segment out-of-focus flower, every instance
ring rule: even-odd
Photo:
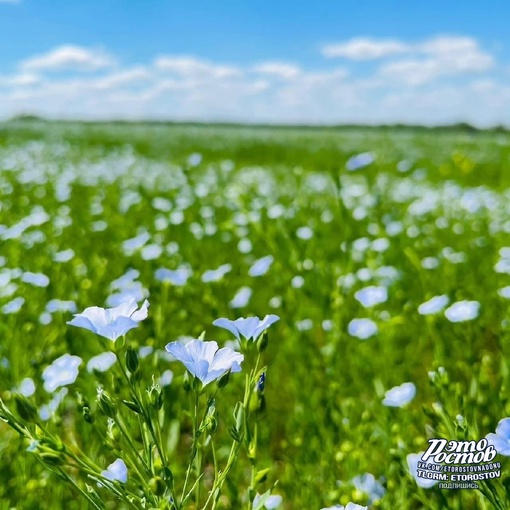
[[[369,499],[368,503],[370,504],[374,503],[379,500],[385,495],[386,491],[383,486],[379,481],[375,479],[374,475],[367,473],[354,477],[351,481],[352,485],[358,490],[362,492],[367,495]]]
[[[257,260],[253,263],[248,272],[248,275],[252,277],[257,277],[266,274],[272,264],[274,260],[273,255],[268,255]]]
[[[250,287],[244,286],[238,290],[233,298],[229,303],[229,307],[234,308],[242,308],[248,305],[248,304],[253,292]]]
[[[462,322],[472,320],[477,318],[479,314],[480,307],[480,303],[477,301],[469,301],[465,300],[454,303],[448,308],[446,309],[444,313],[447,319],[451,322]]]
[[[102,471],[101,475],[105,478],[112,481],[118,481],[126,484],[128,477],[128,471],[126,465],[122,459],[118,458],[113,463],[109,465],[107,469]]]
[[[266,498],[266,499],[264,503],[264,507],[268,510],[272,510],[277,508],[281,505],[282,501],[282,496],[278,495],[271,495]],[[253,508],[256,508],[263,496],[256,494],[256,495],[253,501]]]
[[[25,302],[25,299],[22,297],[18,297],[5,304],[1,309],[4,314],[10,314],[19,312],[19,311]]]
[[[411,382],[407,382],[392,388],[385,393],[385,397],[382,402],[384,406],[395,407],[401,407],[412,401],[416,394],[416,386]]]
[[[49,277],[41,273],[24,272],[21,278],[22,281],[38,287],[47,287],[50,282]]]
[[[32,378],[26,378],[22,380],[14,391],[15,391],[26,397],[30,397],[31,396],[35,393],[36,387],[34,382]]]
[[[499,421],[495,433],[489,433],[486,437],[490,445],[494,446],[498,453],[505,456],[510,456],[510,418],[507,417]]]
[[[213,325],[226,329],[235,335],[239,341],[241,336],[248,340],[256,340],[263,332],[265,330],[280,319],[278,315],[271,314],[266,316],[261,321],[258,317],[240,318],[233,321],[225,318],[220,318],[213,321]]]
[[[416,454],[408,454],[406,458],[409,470],[411,474],[415,480],[418,486],[425,488],[430,488],[434,486],[439,480],[428,479],[419,477],[417,473],[418,469],[418,462],[421,462],[422,457],[425,452],[421,452]],[[432,459],[428,459],[427,462],[429,463],[433,463]]]
[[[386,287],[373,286],[369,286],[359,290],[355,293],[355,297],[365,308],[369,308],[385,302],[387,301],[388,297],[388,293]]]
[[[125,335],[128,331],[138,326],[139,322],[147,317],[149,303],[146,299],[140,309],[137,309],[137,304],[134,299],[115,308],[107,309],[96,307],[91,307],[87,308],[80,314],[76,314],[72,320],[66,323],[74,326],[83,328],[91,331],[110,340],[114,341],[121,336]]]
[[[375,161],[375,155],[369,152],[365,152],[353,156],[348,159],[346,163],[346,169],[349,171],[354,171],[365,167],[371,164]]]
[[[435,314],[441,311],[446,307],[449,302],[449,299],[447,295],[438,295],[440,296],[435,296],[421,304],[418,308],[418,313],[421,315],[426,315]]]
[[[114,353],[110,352],[104,352],[100,354],[93,357],[88,361],[87,366],[87,370],[90,374],[94,371],[103,372],[107,371],[116,361],[116,357]]]
[[[366,318],[356,319],[351,320],[348,326],[348,331],[350,335],[363,340],[367,339],[374,335],[378,332],[378,328],[376,323],[370,319]]]
[[[208,270],[203,273],[201,277],[202,282],[207,283],[218,281],[222,279],[225,275],[231,271],[232,267],[230,264],[224,264],[213,270]]]
[[[178,361],[182,362],[191,374],[199,379],[204,386],[212,382],[220,377],[225,373],[229,371],[234,373],[241,371],[240,363],[244,360],[244,356],[226,347],[218,350],[218,346],[216,342],[212,341],[204,341],[193,339],[185,345],[179,342],[172,342],[166,345],[166,350],[175,357]]]
[[[176,286],[182,286],[186,285],[188,278],[193,274],[189,267],[183,266],[175,270],[172,270],[164,268],[160,268],[155,271],[155,276],[156,280],[164,282],[168,282]]]
[[[82,362],[81,357],[65,354],[55,360],[54,360],[52,364],[45,368],[42,375],[44,382],[44,389],[48,392],[54,392],[57,388],[74,383],[77,377],[79,372],[78,368]]]
[[[322,510],[368,510],[368,507],[355,504],[356,503],[349,502],[346,506],[340,505],[339,504],[329,507],[321,509]]]

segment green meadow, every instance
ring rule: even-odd
[[[215,320],[275,314],[280,318],[267,330],[265,408],[257,410],[257,471],[266,470],[254,488],[249,455],[242,448],[218,499],[216,509],[252,509],[249,487],[283,497],[279,509],[318,510],[352,502],[373,509],[485,510],[510,508],[509,462],[500,454],[501,478],[479,482],[479,489],[445,490],[436,486],[420,487],[409,467],[408,455],[426,451],[429,438],[477,441],[494,432],[500,420],[510,415],[510,320],[510,134],[503,131],[475,131],[462,126],[439,129],[392,127],[321,128],[141,123],[74,123],[19,119],[0,125],[0,397],[29,435],[55,437],[78,457],[83,453],[102,471],[130,448],[147,454],[154,501],[144,508],[173,508],[156,472],[163,461],[146,436],[136,413],[121,402],[132,399],[116,363],[106,369],[89,364],[90,359],[121,345],[66,323],[89,306],[113,308],[127,298],[150,302],[148,317],[126,335],[126,343],[138,356],[137,378],[143,400],[152,384],[159,383],[163,404],[153,415],[161,430],[160,439],[178,496],[183,488],[193,435],[192,399],[185,367],[164,351],[167,343],[201,337],[240,350],[233,334],[212,324]],[[41,444],[4,422],[0,423],[0,509],[34,510],[94,508],[79,490],[99,495],[98,508],[121,509],[130,507],[77,465],[62,459],[56,442],[46,454]],[[203,510],[218,467],[224,466],[231,450],[235,405],[241,399],[250,357],[246,354],[242,372],[230,374],[228,385],[216,394],[217,429],[212,434],[214,448],[204,439],[197,485],[185,508]],[[45,369],[65,353],[82,359],[73,382],[55,389],[45,387]],[[97,388],[106,388],[124,420],[125,431],[119,431],[97,403]],[[145,489],[139,474],[128,465],[129,480],[117,486],[139,496]],[[402,391],[386,392],[408,382]]]

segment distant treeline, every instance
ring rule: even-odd
[[[17,115],[8,120],[7,123],[59,123],[63,124],[67,123],[72,124],[81,123],[95,125],[121,125],[178,126],[239,127],[262,128],[289,129],[287,128],[300,129],[342,130],[345,129],[390,129],[434,131],[493,132],[505,133],[510,132],[510,127],[502,125],[498,125],[484,128],[477,127],[467,122],[461,122],[450,124],[428,126],[417,124],[394,123],[382,124],[341,124],[335,125],[303,124],[282,124],[260,123],[216,122],[179,121],[161,120],[82,120],[78,119],[74,120],[60,120],[48,119],[34,115]]]

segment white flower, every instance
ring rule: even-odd
[[[355,504],[355,503],[350,502],[344,507],[343,505],[339,505],[339,504],[329,507],[321,509],[322,510],[368,510],[368,507]]]
[[[136,300],[131,300],[122,304],[115,308],[106,309],[98,307],[91,307],[87,308],[80,314],[75,314],[74,318],[66,324],[87,329],[99,335],[114,341],[121,336],[125,335],[128,331],[138,326],[139,322],[147,317],[149,304],[147,300],[143,303],[142,307],[138,310]]]
[[[172,283],[175,286],[184,286],[187,282],[188,278],[193,274],[190,268],[186,266],[182,266],[175,270],[171,270],[166,268],[160,268],[155,271],[155,278],[159,281]]]
[[[172,342],[166,345],[166,350],[175,357],[178,361],[182,362],[191,374],[199,379],[204,386],[217,379],[230,370],[233,373],[242,371],[240,365],[244,360],[244,356],[226,347],[218,350],[218,346],[216,342],[212,341],[204,341],[193,339],[185,345],[179,342]]]
[[[113,463],[108,466],[107,470],[102,471],[101,475],[105,478],[112,481],[118,481],[126,484],[128,477],[128,471],[126,465],[122,459],[118,458]]]
[[[385,397],[382,402],[384,406],[395,407],[401,407],[412,401],[416,393],[416,387],[412,382],[408,382],[392,388],[385,393]]]
[[[486,437],[490,445],[494,446],[498,453],[505,456],[510,456],[510,418],[505,418],[500,420],[497,426],[495,433],[489,433]]]
[[[43,371],[42,377],[44,381],[44,389],[48,392],[54,392],[57,388],[74,383],[77,377],[79,372],[78,368],[82,362],[81,357],[65,354],[58,358]]]
[[[22,297],[18,297],[5,304],[1,309],[4,314],[10,314],[19,312],[19,311],[25,302],[25,299]]]
[[[462,322],[472,320],[477,318],[479,314],[480,307],[480,303],[476,301],[467,301],[465,300],[454,303],[448,308],[446,309],[444,313],[447,319],[451,322]]]

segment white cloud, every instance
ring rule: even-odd
[[[159,56],[154,63],[155,67],[162,71],[174,73],[181,76],[190,77],[206,77],[219,78],[236,77],[242,75],[241,70],[235,67],[226,65],[219,65],[189,56]]]
[[[492,68],[495,64],[494,57],[481,49],[475,39],[467,37],[439,36],[424,42],[415,46],[413,57],[408,59],[393,61],[382,65],[379,70],[379,74],[384,77],[413,86],[423,85],[443,77],[474,73],[482,73]]]
[[[56,71],[64,71],[68,70],[81,71],[93,71],[104,68],[110,67],[115,63],[111,56],[99,50],[92,50],[77,46],[69,45],[63,45],[44,54],[33,57],[21,62],[21,68],[25,70]]]
[[[259,74],[268,75],[279,77],[286,79],[290,79],[295,78],[300,75],[301,71],[299,67],[293,64],[283,62],[273,61],[263,62],[258,64],[253,67],[253,71]]]
[[[370,60],[379,59],[393,55],[405,53],[410,51],[410,46],[400,41],[388,39],[375,39],[366,37],[364,38],[355,38],[342,43],[326,45],[321,49],[322,55],[328,58],[342,57],[351,60]]]
[[[146,118],[174,120],[272,122],[279,123],[374,123],[405,122],[434,124],[464,120],[481,125],[501,123],[504,112],[510,110],[510,87],[497,80],[498,70],[504,70],[476,40],[468,37],[441,36],[412,43],[396,41],[392,53],[386,45],[386,60],[375,64],[344,62],[342,67],[331,67],[331,62],[311,69],[297,63],[273,60],[237,65],[203,59],[195,56],[165,55],[136,66],[112,66],[113,58],[105,53],[79,48],[85,52],[86,58],[70,58],[75,52],[62,52],[62,46],[45,55],[32,58],[21,63],[17,73],[0,75],[0,117],[4,118],[20,113],[31,113],[51,117],[98,119],[119,118],[127,119]],[[68,70],[64,73],[50,74],[49,70]],[[84,69],[90,69],[88,74],[76,72]]]

